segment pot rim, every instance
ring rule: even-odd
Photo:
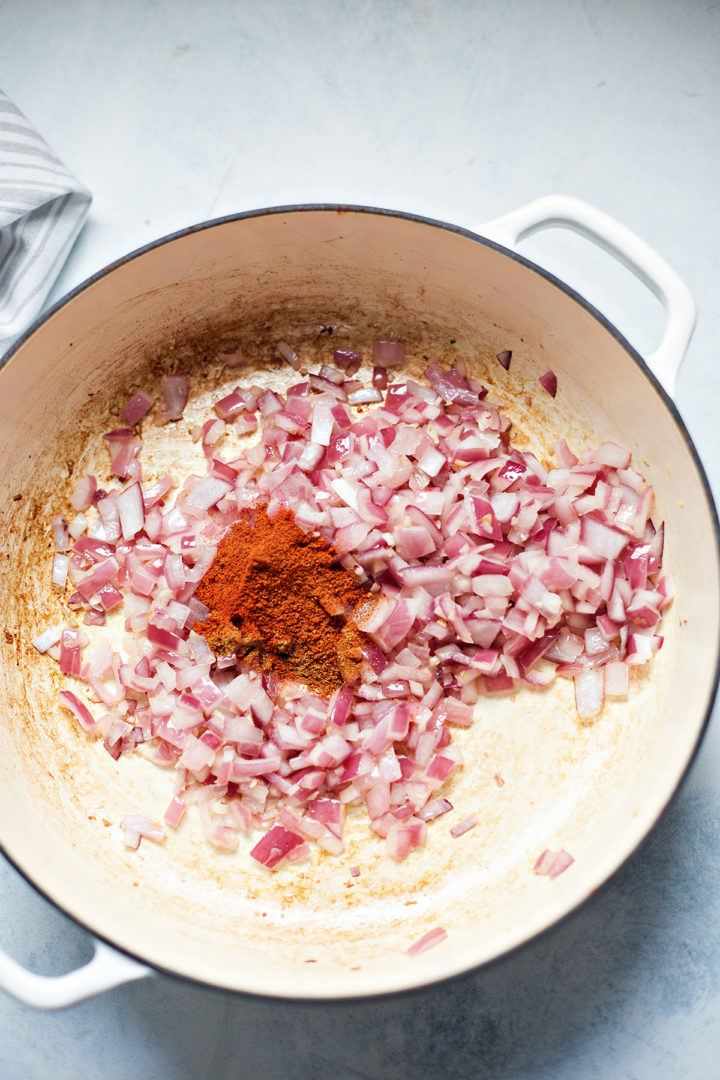
[[[0,358],[0,373],[16,356],[33,334],[81,293],[119,268],[157,248],[196,233],[240,221],[273,215],[318,212],[342,214],[364,214],[398,219],[447,231],[494,250],[541,276],[581,306],[611,334],[640,369],[656,391],[679,431],[699,476],[712,526],[716,561],[720,566],[720,519],[708,477],[688,429],[675,403],[640,353],[605,315],[571,286],[548,270],[512,249],[467,228],[415,213],[358,204],[334,203],[301,203],[271,206],[228,214],[178,229],[134,249],[91,274],[61,297],[36,319]],[[714,675],[706,709],[686,764],[645,835],[595,890],[549,924],[493,958],[464,969],[407,987],[359,994],[345,993],[326,997],[263,993],[219,985],[151,961],[90,928],[76,915],[50,896],[11,856],[0,838],[0,851],[6,860],[39,895],[94,938],[153,971],[202,987],[216,989],[242,997],[333,1005],[352,1000],[372,1001],[393,996],[415,994],[470,976],[504,962],[562,926],[605,890],[616,876],[645,846],[685,783],[704,739],[714,708],[720,682],[720,641],[717,647]]]

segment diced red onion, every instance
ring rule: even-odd
[[[180,419],[184,412],[189,396],[189,377],[185,374],[179,373],[164,375],[161,380],[161,399],[158,411],[158,423],[164,423]]]
[[[431,445],[422,455],[418,462],[418,466],[429,476],[433,478],[436,477],[447,463],[447,458],[436,447]]]
[[[72,692],[64,689],[59,692],[59,701],[68,707],[84,730],[88,732],[94,732],[97,726],[96,722],[86,705]]]
[[[269,869],[273,869],[299,845],[303,842],[301,837],[279,825],[274,825],[251,850],[249,855]]]
[[[278,354],[295,370],[299,370],[302,366],[302,362],[289,344],[284,341],[280,341],[277,345]]]
[[[383,400],[383,396],[380,390],[372,388],[365,388],[351,392],[348,396],[348,400],[351,405],[358,405],[381,402]]]
[[[607,441],[602,443],[593,454],[594,460],[601,464],[608,466],[615,469],[625,469],[629,467],[631,458],[631,452],[615,443]]]
[[[358,369],[362,361],[362,352],[358,350],[337,348],[333,354],[333,362],[343,367],[352,367]]]
[[[70,546],[70,539],[68,529],[68,520],[62,516],[58,515],[52,518],[52,525],[55,544],[55,548],[57,552],[64,552],[68,550]]]
[[[533,868],[535,873],[539,875],[546,875],[552,878],[557,877],[572,865],[575,861],[573,856],[563,849],[556,851],[552,851],[546,848],[537,859]]]
[[[139,391],[130,399],[122,411],[121,416],[124,421],[130,425],[136,425],[150,410],[154,403],[154,399],[144,391]]]
[[[458,838],[475,827],[478,823],[479,819],[477,813],[472,813],[451,828],[450,833],[454,838]]]
[[[325,454],[325,447],[318,443],[308,442],[305,446],[301,455],[298,461],[298,467],[305,472],[310,472],[316,469]]]
[[[166,834],[162,826],[153,823],[146,815],[138,813],[127,813],[121,820],[120,825],[121,829],[134,832],[143,837],[159,842],[164,841]]]
[[[219,354],[217,359],[229,368],[237,368],[245,366],[248,364],[248,359],[239,349],[231,353],[227,353]]]
[[[446,930],[441,927],[436,927],[425,934],[411,945],[406,951],[406,955],[413,957],[418,955],[435,946],[446,939],[448,935]]]
[[[610,560],[616,560],[628,543],[628,537],[624,533],[605,524],[591,514],[584,517],[582,523],[582,541],[593,553],[603,559]]]
[[[162,649],[174,652],[179,650],[182,639],[177,635],[150,622],[147,623],[147,639],[150,643],[155,645]]]
[[[555,397],[557,393],[557,378],[555,374],[551,369],[539,377],[538,381],[548,393],[551,397]]]
[[[222,420],[227,422],[235,419],[241,413],[246,410],[246,403],[244,397],[237,388],[229,394],[225,396],[214,404],[214,410]]]
[[[111,459],[111,471],[114,475],[124,479],[128,477],[132,463],[139,452],[141,444],[140,440],[135,438],[135,431],[131,428],[123,428],[114,430],[105,434]]]
[[[330,442],[333,430],[334,420],[329,404],[318,404],[314,409],[310,435],[311,441],[324,447],[328,446]]]
[[[69,557],[60,553],[56,553],[53,560],[52,577],[52,585],[59,589],[64,589],[67,580],[69,563]]]
[[[652,491],[630,465],[630,453],[610,441],[577,457],[562,439],[556,445],[557,468],[549,470],[533,454],[508,444],[509,423],[460,361],[448,371],[431,362],[426,386],[409,380],[387,386],[387,368],[403,358],[400,342],[375,343],[384,363],[375,365],[371,387],[350,378],[360,357],[341,355],[283,395],[267,387],[235,388],[194,431],[207,459],[205,475],[187,477],[173,498],[171,476],[143,485],[132,427],[107,433],[112,471],[127,483],[99,493],[94,476],[79,480],[74,495],[84,521],[57,520],[54,580],[71,579],[69,602],[89,625],[103,626],[105,613],[123,608],[128,656],[106,643],[99,651],[74,631],[45,631],[33,644],[60,662],[61,673],[84,682],[108,711],[98,725],[77,694],[60,698],[88,731],[101,731],[105,747],[114,759],[142,744],[155,762],[177,769],[176,793],[164,816],[169,827],[178,828],[189,801],[198,802],[207,841],[226,851],[237,850],[239,830],[265,829],[252,857],[270,869],[307,857],[309,840],[335,855],[341,851],[344,808],[363,802],[391,857],[403,859],[423,843],[427,824],[453,808],[440,789],[463,760],[452,733],[472,723],[478,696],[548,686],[557,675],[574,677],[578,715],[587,719],[629,690],[629,668],[649,661],[663,642],[656,626],[673,590],[661,573],[664,529],[651,523]],[[361,676],[355,687],[343,686],[330,702],[252,670],[234,655],[217,657],[192,627],[210,613],[193,595],[225,529],[243,509],[259,504],[292,508],[301,529],[321,532],[369,591],[353,618],[364,638]],[[226,462],[216,452],[230,422],[240,436],[260,427],[260,438]],[[544,872],[554,876],[569,864],[552,852]],[[456,838],[478,823],[473,813],[450,830]],[[124,833],[135,847],[143,831],[128,825]]]
[[[98,487],[95,475],[85,475],[77,480],[72,494],[70,500],[71,506],[78,512],[86,510],[91,506]]]
[[[128,540],[132,539],[142,530],[145,519],[145,513],[141,485],[135,482],[119,493],[117,503],[123,539]]]
[[[627,664],[621,661],[612,661],[605,666],[605,692],[606,696],[614,698],[627,698],[629,691],[629,669]]]
[[[32,642],[33,647],[41,654],[46,652],[60,641],[62,633],[62,627],[49,627],[39,635]]]
[[[423,820],[428,823],[436,818],[445,814],[453,809],[453,804],[447,799],[443,797],[439,797],[429,802],[418,811],[418,816]]]
[[[87,517],[83,512],[79,512],[72,520],[69,525],[68,530],[69,535],[73,540],[77,540],[81,535],[87,531],[88,525],[88,521]]]
[[[604,699],[604,673],[602,668],[588,668],[574,677],[577,714],[583,719],[592,718],[602,710]]]
[[[232,484],[225,480],[212,476],[206,476],[197,483],[185,500],[198,510],[208,510],[212,507],[226,494],[232,490]]]
[[[405,349],[403,344],[397,341],[389,340],[377,340],[373,342],[373,362],[376,367],[384,367],[399,366],[403,364],[405,356]]]

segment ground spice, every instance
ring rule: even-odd
[[[264,506],[245,513],[221,539],[213,562],[199,584],[195,594],[210,611],[205,621],[194,626],[218,656],[236,654],[264,670],[272,669],[279,678],[303,682],[314,692],[328,698],[344,683],[353,684],[359,676],[364,636],[349,619],[359,604],[368,604],[368,594],[352,572],[340,565],[337,554],[324,538],[301,531],[290,510],[282,510],[271,519]]]

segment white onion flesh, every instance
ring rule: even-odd
[[[53,561],[52,576],[52,583],[55,588],[60,589],[64,589],[68,577],[69,561],[69,556],[59,553],[55,553]]]
[[[50,627],[37,636],[32,642],[33,647],[40,653],[45,653],[60,641],[62,633],[62,627]]]

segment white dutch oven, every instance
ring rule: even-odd
[[[0,376],[0,512],[5,552],[0,594],[5,630],[0,678],[0,841],[7,856],[46,897],[92,932],[98,943],[88,966],[57,979],[35,976],[0,955],[0,985],[30,1004],[56,1008],[158,969],[219,987],[285,997],[321,999],[387,993],[436,981],[495,959],[557,922],[603,884],[645,837],[677,788],[698,746],[712,706],[718,674],[718,527],[708,485],[690,440],[668,395],[693,328],[694,308],[686,288],[660,258],[623,227],[583,203],[559,197],[539,201],[484,228],[484,237],[415,217],[358,208],[302,207],[259,212],[209,223],[149,246],[97,275],[51,311],[20,342]],[[449,793],[458,818],[476,810],[480,827],[453,841],[442,818],[430,827],[426,848],[395,864],[359,815],[348,822],[348,852],[268,874],[246,854],[219,854],[204,843],[192,814],[162,846],[145,842],[136,853],[124,850],[117,822],[130,809],[160,817],[170,797],[172,777],[139,757],[114,763],[99,743],[87,739],[57,704],[58,674],[51,660],[37,656],[29,643],[61,610],[50,589],[50,514],[63,510],[71,484],[68,469],[102,468],[102,433],[133,387],[151,386],[165,363],[194,372],[193,416],[220,385],[246,376],[211,363],[213,352],[239,343],[260,362],[286,337],[302,355],[329,356],[336,342],[365,345],[378,335],[404,339],[412,367],[462,354],[510,414],[523,438],[541,454],[561,435],[575,445],[610,437],[628,446],[657,491],[657,517],[667,522],[666,562],[677,596],[664,621],[665,644],[655,662],[634,681],[630,701],[611,704],[591,725],[576,722],[570,684],[480,702],[472,729],[461,733],[466,765]],[[610,251],[662,298],[668,319],[660,349],[644,361],[612,326],[569,288],[512,251],[519,238],[547,225],[569,226]],[[192,467],[195,450],[182,423],[145,439],[148,469]],[[568,848],[577,862],[555,882],[532,874],[533,861],[544,848]],[[414,959],[404,955],[408,946],[436,925],[449,931],[446,941]],[[536,377],[552,367],[560,385],[554,402],[539,388]],[[285,373],[260,364],[258,377],[282,386]],[[493,357],[507,347],[514,353],[507,375]]]

